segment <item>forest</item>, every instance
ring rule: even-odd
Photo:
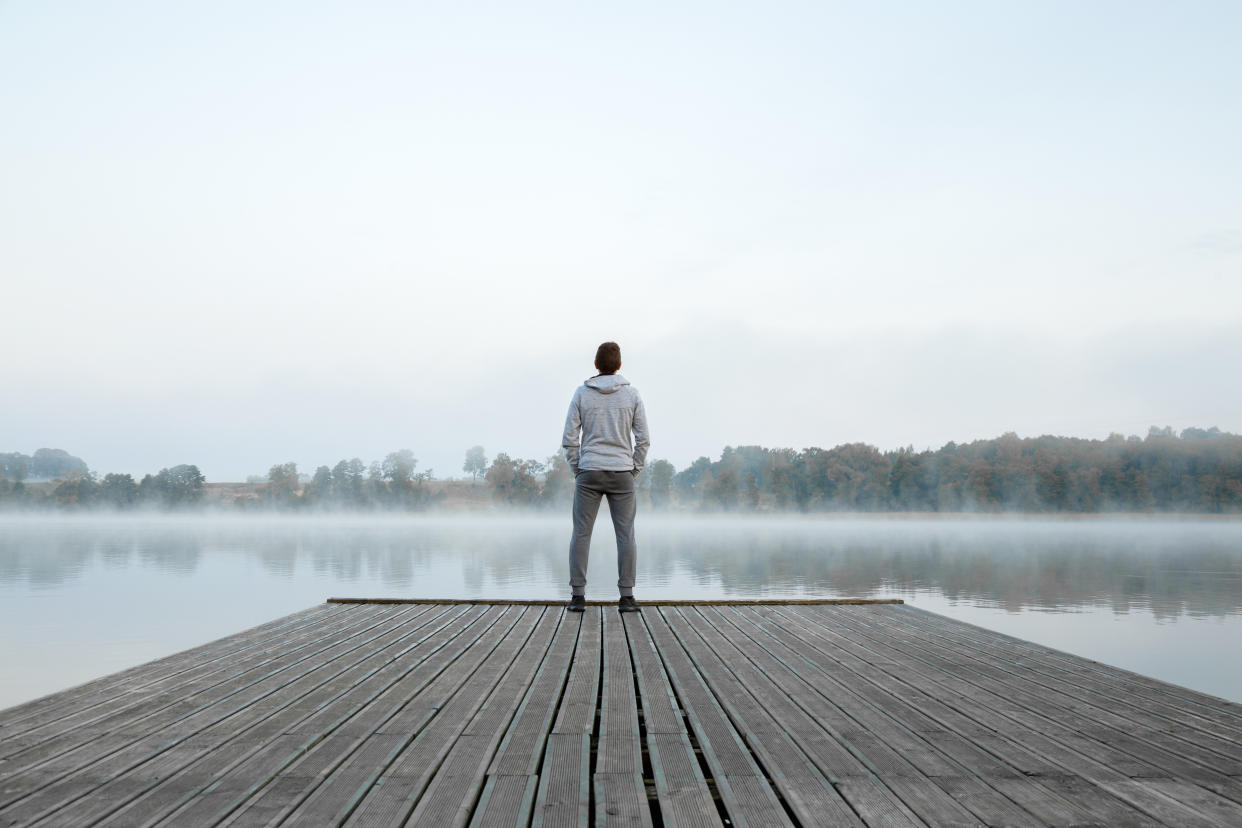
[[[1242,437],[1217,429],[1152,427],[1144,438],[1114,434],[1102,440],[1053,436],[1022,438],[1011,432],[995,438],[919,451],[909,448],[885,451],[861,442],[800,449],[727,445],[716,460],[703,456],[679,471],[666,459],[651,460],[635,480],[641,507],[671,512],[1133,513],[1242,513]],[[196,464],[178,465],[135,479],[130,474],[96,474],[81,460],[61,450],[42,449],[34,455],[0,454],[0,508],[71,509],[199,508],[207,504],[237,509],[321,510],[417,510],[480,504],[460,494],[486,492],[483,502],[493,508],[566,509],[572,498],[573,474],[561,455],[541,461],[498,454],[489,462],[480,445],[467,450],[463,468],[472,481],[439,481],[430,470],[419,472],[413,452],[403,449],[369,464],[355,457],[302,474],[294,462],[277,464],[246,488],[210,499],[207,482]],[[58,473],[42,483],[30,482],[36,469],[46,477],[49,467]]]

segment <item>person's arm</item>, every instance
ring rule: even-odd
[[[634,444],[633,456],[634,460],[634,474],[637,475],[643,469],[650,444],[650,440],[644,402],[635,390],[635,407],[633,424]]]
[[[576,476],[578,471],[580,440],[580,434],[582,422],[579,404],[579,392],[576,391],[571,401],[567,415],[563,433],[562,446],[566,453],[566,459],[572,471]]]

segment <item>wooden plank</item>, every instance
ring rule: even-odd
[[[288,652],[274,656],[267,649],[250,654],[234,666],[214,671],[210,677],[175,690],[136,691],[119,700],[75,713],[68,713],[15,740],[5,755],[0,778],[38,765],[86,743],[94,736],[137,726],[147,717],[168,707],[174,702],[184,705],[187,699],[237,680],[248,670],[258,668],[257,675],[267,670]],[[307,632],[305,648],[331,640],[339,634],[341,621],[335,627]],[[353,614],[359,624],[365,619],[383,616],[387,613]]]
[[[950,660],[961,665],[965,676],[976,685],[994,690],[1001,686],[1009,698],[1033,713],[1057,722],[1079,737],[1091,740],[1080,745],[1082,750],[1117,768],[1137,762],[1140,768],[1129,775],[1161,776],[1170,772],[1193,779],[1215,791],[1242,798],[1242,788],[1233,776],[1242,772],[1242,765],[1223,756],[1216,750],[1219,740],[1201,739],[1203,747],[1159,730],[1159,721],[1143,726],[1104,707],[1082,701],[1078,691],[1062,682],[1055,685],[1044,675],[1029,676],[1021,664],[1010,664],[988,657],[969,647],[949,647],[939,637],[905,624],[894,628],[906,639],[906,644],[933,662]],[[1112,751],[1125,759],[1120,759],[1105,751]],[[876,628],[888,629],[881,621]]]
[[[695,754],[676,698],[642,618],[638,613],[626,613],[623,619],[643,716],[643,730],[663,824],[671,827],[708,826],[720,824],[720,816]]]
[[[808,705],[825,715],[829,705],[819,704],[798,677],[745,637],[728,638],[712,624],[713,609],[706,608],[684,614],[694,632],[720,660],[725,670],[763,707],[778,732],[798,746],[825,780],[829,781],[864,822],[903,820],[917,825],[921,813],[934,822],[951,824],[975,821],[971,814],[891,751],[882,751],[880,744],[873,744],[870,759],[829,726],[807,714]],[[879,774],[876,762],[890,763],[886,782]],[[754,729],[761,729],[764,722],[756,722]]]
[[[596,773],[639,774],[641,780],[642,762],[642,751],[632,667],[624,628],[618,610],[614,607],[603,608],[603,669],[599,719]]]
[[[535,775],[493,775],[488,777],[481,797],[470,824],[470,828],[525,828],[530,822],[539,780]]]
[[[689,725],[688,733],[698,745],[711,775],[711,780],[733,824],[756,826],[788,826],[793,824],[777,794],[719,703],[659,612],[647,610],[640,615],[656,648],[676,699]]]
[[[418,801],[406,824],[434,826],[463,826],[468,823],[498,745],[513,721],[520,702],[530,687],[537,670],[543,665],[563,610],[544,609],[538,624],[508,671],[467,727]]]
[[[778,623],[838,663],[854,684],[869,700],[887,710],[893,708],[893,698],[920,712],[927,721],[914,720],[911,726],[943,745],[963,744],[993,757],[1023,776],[1033,779],[1105,824],[1153,824],[1149,817],[1095,785],[1075,777],[1046,756],[1028,748],[1028,733],[984,708],[974,707],[969,699],[959,701],[969,711],[969,715],[953,705],[960,700],[925,681],[905,665],[892,660],[881,651],[866,647],[842,632],[840,626],[783,610],[755,609],[757,614],[773,613]],[[997,773],[981,760],[979,764],[997,788],[1009,792],[1016,801],[1025,798],[1024,787],[1014,786],[1004,773]]]
[[[824,622],[850,629],[856,636],[901,661],[912,672],[965,700],[958,708],[975,718],[992,718],[1001,732],[1021,732],[1021,739],[1066,772],[1083,777],[1157,820],[1172,824],[1219,825],[1216,821],[1185,803],[1176,802],[1153,789],[1131,784],[1130,774],[1159,778],[1164,775],[1161,771],[1080,735],[1037,713],[1032,712],[1010,698],[1010,689],[1001,687],[999,693],[980,686],[959,675],[963,667],[954,663],[938,665],[920,653],[862,620],[837,613],[831,608],[814,608],[813,614],[825,616]]]
[[[260,703],[211,726],[172,748],[117,774],[84,798],[57,812],[57,820],[87,824],[119,810],[155,787],[171,783],[181,787],[182,777],[197,776],[206,784],[264,750],[287,754],[296,749],[297,740],[288,729],[348,692],[351,688],[371,676],[421,628],[420,620],[428,613],[419,613],[417,618],[403,617],[386,631],[341,658],[324,665]],[[150,810],[144,807],[143,814],[150,817]]]
[[[912,630],[926,641],[935,640],[947,647],[967,650],[985,663],[995,664],[1020,677],[1092,706],[1113,721],[1125,720],[1123,727],[1139,729],[1166,738],[1166,746],[1175,752],[1210,750],[1216,755],[1204,755],[1205,764],[1232,775],[1242,774],[1242,720],[1227,713],[1220,717],[1203,713],[1221,709],[1198,703],[1176,704],[1169,700],[1179,698],[1171,684],[1167,693],[1155,691],[1142,684],[1105,678],[1092,668],[1095,662],[1028,643],[1019,647],[1003,639],[995,639],[977,634],[968,625],[957,625],[928,613],[895,615],[876,614],[877,624],[893,625],[894,630]]]
[[[490,775],[537,776],[544,744],[564,694],[571,661],[574,657],[584,613],[561,612],[558,628],[549,653],[524,699],[512,725],[506,735],[489,770]]]
[[[356,802],[362,788],[371,783],[458,687],[458,677],[468,675],[514,625],[517,615],[493,607],[479,616],[468,617],[468,625],[457,627],[449,642],[422,653],[422,662],[412,672],[384,690],[359,713],[335,728],[332,738],[324,740],[268,781],[251,790],[232,791],[230,801],[193,803],[193,813],[222,815],[231,812],[228,823],[250,824],[255,813],[271,813],[294,822],[323,822],[352,796]],[[404,728],[393,724],[399,717],[408,725]],[[239,800],[245,800],[245,807],[234,811]],[[288,780],[301,779],[300,787]],[[188,813],[177,813],[178,822]]]
[[[492,761],[482,795],[471,822],[471,826],[524,825],[529,824],[538,786],[538,776],[547,738],[563,694],[584,614],[562,612],[554,615],[558,620],[557,630],[546,657],[524,697]]]
[[[607,824],[649,826],[652,822],[643,776],[642,748],[633,671],[624,627],[617,607],[605,607],[602,612],[603,622],[603,659],[598,740],[593,781],[595,793],[594,808],[596,825]]]
[[[743,670],[741,675],[734,674],[724,660],[736,661],[737,655],[729,651],[722,653],[702,639],[686,619],[680,608],[662,608],[660,613],[726,713],[748,748],[799,820],[810,823],[826,820],[845,825],[863,823],[851,806],[773,716],[769,705],[779,704],[779,700],[768,684],[761,681],[749,687],[753,679],[760,678],[751,670]],[[863,819],[869,817],[894,819],[893,824],[916,824],[917,820],[900,809],[895,798],[885,802],[879,797],[864,797],[865,791],[859,790],[856,794],[865,799]]]
[[[93,706],[79,714],[69,713],[17,739],[0,764],[0,780],[41,767],[46,771],[53,766],[72,767],[74,761],[98,752],[98,739],[111,736],[119,745],[125,742],[117,734],[141,729],[144,723],[165,721],[171,709],[191,710],[193,700],[209,697],[251,671],[251,675],[261,675],[289,656],[289,652],[273,654],[265,648],[242,659],[236,666],[222,668],[196,682],[176,690],[158,688],[130,693],[123,698],[104,705]],[[305,647],[321,646],[338,634],[342,621],[338,620],[335,627],[307,632]],[[358,623],[387,614],[368,612],[354,615]]]
[[[299,698],[235,734],[226,731],[211,739],[205,733],[193,739],[193,750],[167,752],[165,762],[156,762],[141,772],[152,779],[151,792],[124,805],[106,821],[110,824],[131,824],[161,816],[185,806],[210,787],[214,801],[224,800],[239,788],[250,793],[323,740],[333,738],[334,731],[423,661],[427,653],[440,647],[467,623],[460,620],[464,609],[445,606],[406,620],[389,641],[376,640],[354,664]],[[250,749],[233,758],[226,756],[232,743],[246,744]],[[181,793],[175,796],[163,790],[171,786]]]
[[[738,611],[739,619],[756,618],[768,622],[761,626],[757,621],[752,629],[770,639],[772,653],[792,661],[795,656],[813,673],[807,680],[820,693],[834,701],[864,732],[875,733],[920,767],[930,778],[990,824],[1023,823],[1019,815],[1004,816],[1004,803],[997,803],[987,790],[998,792],[1044,824],[1086,823],[1104,816],[1113,821],[1141,822],[1141,815],[1131,809],[1102,813],[1079,807],[1035,776],[1028,775],[1001,756],[990,753],[958,732],[946,728],[960,723],[949,710],[949,723],[935,719],[920,707],[889,691],[894,678],[832,643],[822,630],[797,625],[796,621],[764,607]],[[980,778],[983,789],[968,780],[971,776]],[[847,722],[839,725],[848,736],[852,735]],[[1015,744],[1009,752],[1021,754],[1024,750]],[[980,808],[989,809],[987,817],[980,813]],[[1109,798],[1103,791],[1096,791],[1097,796]]]
[[[1164,769],[1194,775],[1201,769],[1218,776],[1242,776],[1242,732],[1231,739],[1226,729],[1219,728],[1213,733],[1198,727],[1185,727],[1163,713],[1149,709],[1143,698],[1121,690],[1103,691],[1083,681],[1067,680],[1062,672],[1042,669],[1032,658],[1005,656],[916,623],[896,622],[894,630],[936,653],[951,652],[959,654],[981,673],[1039,694],[1044,703],[1089,720],[1092,735],[1123,750],[1157,763]]]
[[[588,609],[583,615],[577,647],[575,651],[567,685],[552,733],[594,733],[596,712],[600,690],[600,673],[602,654],[601,632],[602,628],[601,611]]]
[[[591,810],[590,777],[590,732],[567,731],[550,733],[547,741],[532,819],[532,828],[585,828],[589,825]]]
[[[760,649],[751,653],[751,661],[789,695],[791,699],[852,752],[921,817],[941,821],[961,821],[960,815],[939,813],[936,801],[916,805],[927,785],[934,785],[985,824],[1028,825],[1085,821],[1090,815],[1063,807],[1044,811],[1042,818],[1026,810],[981,779],[976,769],[957,761],[895,719],[863,701],[846,682],[841,682],[814,660],[802,657],[803,648],[775,625],[758,616],[735,610],[703,613],[723,633],[739,640],[744,637]],[[1057,800],[1044,791],[1044,799]]]
[[[45,781],[30,795],[19,798],[0,811],[8,819],[36,819],[75,803],[82,797],[93,794],[106,782],[146,763],[218,724],[261,717],[281,705],[281,694],[295,693],[302,686],[297,683],[307,677],[311,688],[320,682],[315,675],[390,631],[408,612],[384,613],[369,625],[320,650],[316,659],[308,655],[238,689],[236,698],[225,697],[200,706],[155,730],[144,729],[140,732],[120,734],[123,744],[67,771],[50,763],[53,780]],[[102,797],[93,797],[96,807],[107,801]],[[39,768],[38,776],[49,772]],[[115,746],[105,739],[106,747]]]
[[[705,828],[721,825],[721,818],[698,762],[687,733],[647,733],[647,740],[651,767],[663,825],[681,828]]]
[[[1059,722],[1071,730],[1132,759],[1196,781],[1216,793],[1242,801],[1242,763],[1233,757],[1242,752],[1242,741],[1231,742],[1223,737],[1176,728],[1175,724],[1158,716],[1149,716],[1137,704],[1126,705],[1091,692],[1019,662],[1011,661],[903,622],[892,629],[932,659],[963,660],[974,683],[991,688],[1004,685],[1009,696],[1031,710]],[[1109,708],[1115,705],[1126,713],[1122,716]],[[1117,760],[1104,758],[1105,763],[1117,765]],[[880,618],[878,628],[890,629]],[[1144,771],[1134,775],[1157,775]]]
[[[234,793],[231,800],[193,805],[194,810],[176,814],[179,823],[184,815],[196,823],[228,817],[227,823],[252,824],[254,814],[274,814],[273,821],[320,822],[343,810],[350,799],[356,804],[364,788],[370,785],[457,690],[461,680],[470,675],[516,623],[518,614],[499,607],[473,609],[452,623],[448,637],[423,646],[398,677],[343,721],[332,727],[333,737],[314,743],[306,752],[280,767],[274,776]],[[239,774],[240,781],[245,781],[249,774]]]
[[[593,778],[595,826],[642,826],[649,828],[653,823],[641,773],[596,773]]]
[[[327,634],[304,650],[271,659],[260,668],[212,687],[210,691],[162,702],[156,710],[131,721],[109,723],[107,728],[83,728],[81,733],[70,731],[72,738],[85,741],[46,759],[33,750],[21,755],[22,762],[6,762],[6,778],[19,774],[29,779],[38,779],[40,788],[92,767],[100,761],[113,761],[113,754],[150,739],[165,740],[190,729],[206,715],[214,715],[219,708],[232,712],[271,692],[272,686],[280,686],[312,669],[329,654],[348,646],[350,640],[365,635],[403,613],[390,611],[360,614],[363,620],[345,628],[347,635],[339,638]],[[15,800],[8,798],[5,803],[6,807]]]
[[[227,659],[283,630],[320,622],[325,618],[343,612],[346,608],[323,604],[282,617],[236,634],[227,636],[29,701],[0,711],[0,743],[4,743],[43,721],[57,718],[62,710],[77,710],[106,701],[131,689],[143,687],[147,681],[165,682],[177,677],[187,670],[196,670],[222,659]]]
[[[558,713],[545,747],[532,824],[554,826],[587,825],[591,812],[591,744],[600,692],[602,653],[602,614],[600,609],[588,608],[584,613],[569,675]]]
[[[321,640],[326,630],[333,630],[343,616],[362,617],[343,609],[270,631],[258,640],[251,640],[225,652],[215,652],[206,662],[188,666],[181,661],[169,665],[170,674],[160,677],[141,669],[131,678],[96,695],[86,692],[69,691],[69,697],[63,705],[50,705],[25,718],[15,728],[0,733],[0,759],[10,760],[33,747],[68,731],[105,720],[111,725],[117,724],[124,713],[134,715],[141,710],[139,701],[173,695],[182,697],[192,692],[191,688],[200,688],[235,675],[243,665],[256,663],[287,646],[286,641]]]
[[[1232,738],[1242,734],[1242,704],[1169,683],[1147,676],[1020,639],[972,624],[911,607],[905,617],[917,619],[923,624],[936,626],[962,636],[972,636],[997,648],[1023,654],[1045,664],[1056,664],[1082,682],[1107,689],[1124,687],[1133,689],[1147,700],[1163,702],[1170,708],[1228,729]],[[1208,732],[1220,732],[1209,727]]]
[[[458,737],[479,741],[479,736],[465,736],[464,732],[476,713],[506,673],[529,638],[543,612],[542,608],[514,608],[517,618],[514,625],[471,674],[458,678],[456,691],[435,710],[424,727],[403,746],[372,784],[368,785],[345,820],[346,824],[361,825],[402,823],[407,819],[432,778],[437,773]],[[471,746],[465,752],[474,756],[487,749]],[[494,737],[490,734],[481,739],[485,741]]]

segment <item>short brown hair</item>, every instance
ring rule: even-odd
[[[618,370],[621,364],[621,354],[619,345],[615,342],[609,341],[603,343],[598,347],[595,358],[595,365],[601,374],[613,374]]]

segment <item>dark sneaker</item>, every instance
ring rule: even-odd
[[[567,607],[567,610],[573,612],[584,612],[586,608],[585,596],[580,595],[573,595]]]
[[[618,608],[620,612],[635,612],[640,611],[640,607],[636,602],[633,596],[620,596],[618,604]]]

